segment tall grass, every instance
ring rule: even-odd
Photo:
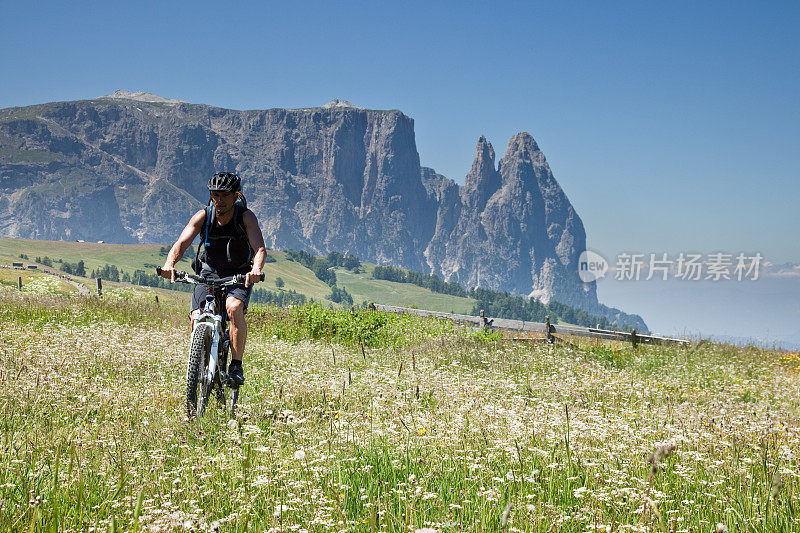
[[[367,309],[354,309],[346,311],[318,304],[311,303],[283,310],[262,307],[255,309],[256,316],[263,320],[262,324],[279,339],[294,342],[308,339],[319,340],[347,345],[362,345],[377,348],[400,348],[432,338],[456,334],[456,329],[452,323],[441,321],[429,321],[413,315],[400,315],[371,311]]]
[[[720,523],[732,531],[796,531],[800,385],[797,360],[784,354],[712,344],[697,349],[665,348],[523,346],[474,336],[445,323],[416,318],[309,307],[292,310],[253,307],[239,415],[234,421],[213,406],[200,424],[186,422],[181,406],[188,332],[184,310],[135,299],[112,302],[56,296],[21,295],[2,290],[0,305],[0,423],[3,429],[0,465],[0,531],[406,531],[425,528],[448,531],[713,531]]]

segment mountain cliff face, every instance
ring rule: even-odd
[[[440,194],[436,231],[425,252],[430,271],[439,271],[446,279],[458,281],[466,286],[509,287],[546,301],[555,296],[560,301],[585,308],[593,307],[597,301],[594,284],[583,284],[577,276],[577,259],[585,247],[585,231],[581,221],[553,176],[542,153],[531,136],[523,131],[512,138],[504,156],[496,166],[494,149],[483,136],[478,141],[475,158],[462,188],[440,176],[435,188]]]
[[[304,249],[318,253],[349,252],[365,260],[437,274],[448,280],[568,303],[608,317],[610,311],[598,304],[594,284],[583,284],[577,276],[577,258],[586,246],[584,226],[553,176],[533,137],[523,132],[512,138],[502,159],[495,165],[495,153],[489,141],[480,137],[473,164],[463,187],[420,164],[415,142],[413,120],[398,111],[366,110],[338,100],[320,108],[238,111],[191,104],[140,93],[120,92],[93,100],[56,103],[0,110],[0,236],[23,238],[171,243],[192,215],[208,202],[207,179],[216,171],[235,171],[242,177],[248,204],[260,220],[268,247]]]

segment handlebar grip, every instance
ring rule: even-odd
[[[235,284],[236,283],[245,283],[247,279],[247,274],[237,274],[233,276]],[[260,273],[259,277],[259,281],[264,281],[265,277],[265,273]]]
[[[175,281],[181,281],[185,279],[187,277],[187,273],[183,271],[175,271]],[[158,275],[163,277],[162,274],[164,272],[162,268],[160,267],[156,267],[155,269]]]

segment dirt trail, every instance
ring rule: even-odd
[[[50,275],[70,284],[76,287],[82,296],[91,296],[91,291],[82,283],[75,281],[71,279],[66,279],[56,274],[48,273]]]

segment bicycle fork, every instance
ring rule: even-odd
[[[214,378],[218,362],[218,352],[220,336],[217,328],[214,329],[209,357],[209,361],[206,375],[204,379],[204,384],[210,385]]]

